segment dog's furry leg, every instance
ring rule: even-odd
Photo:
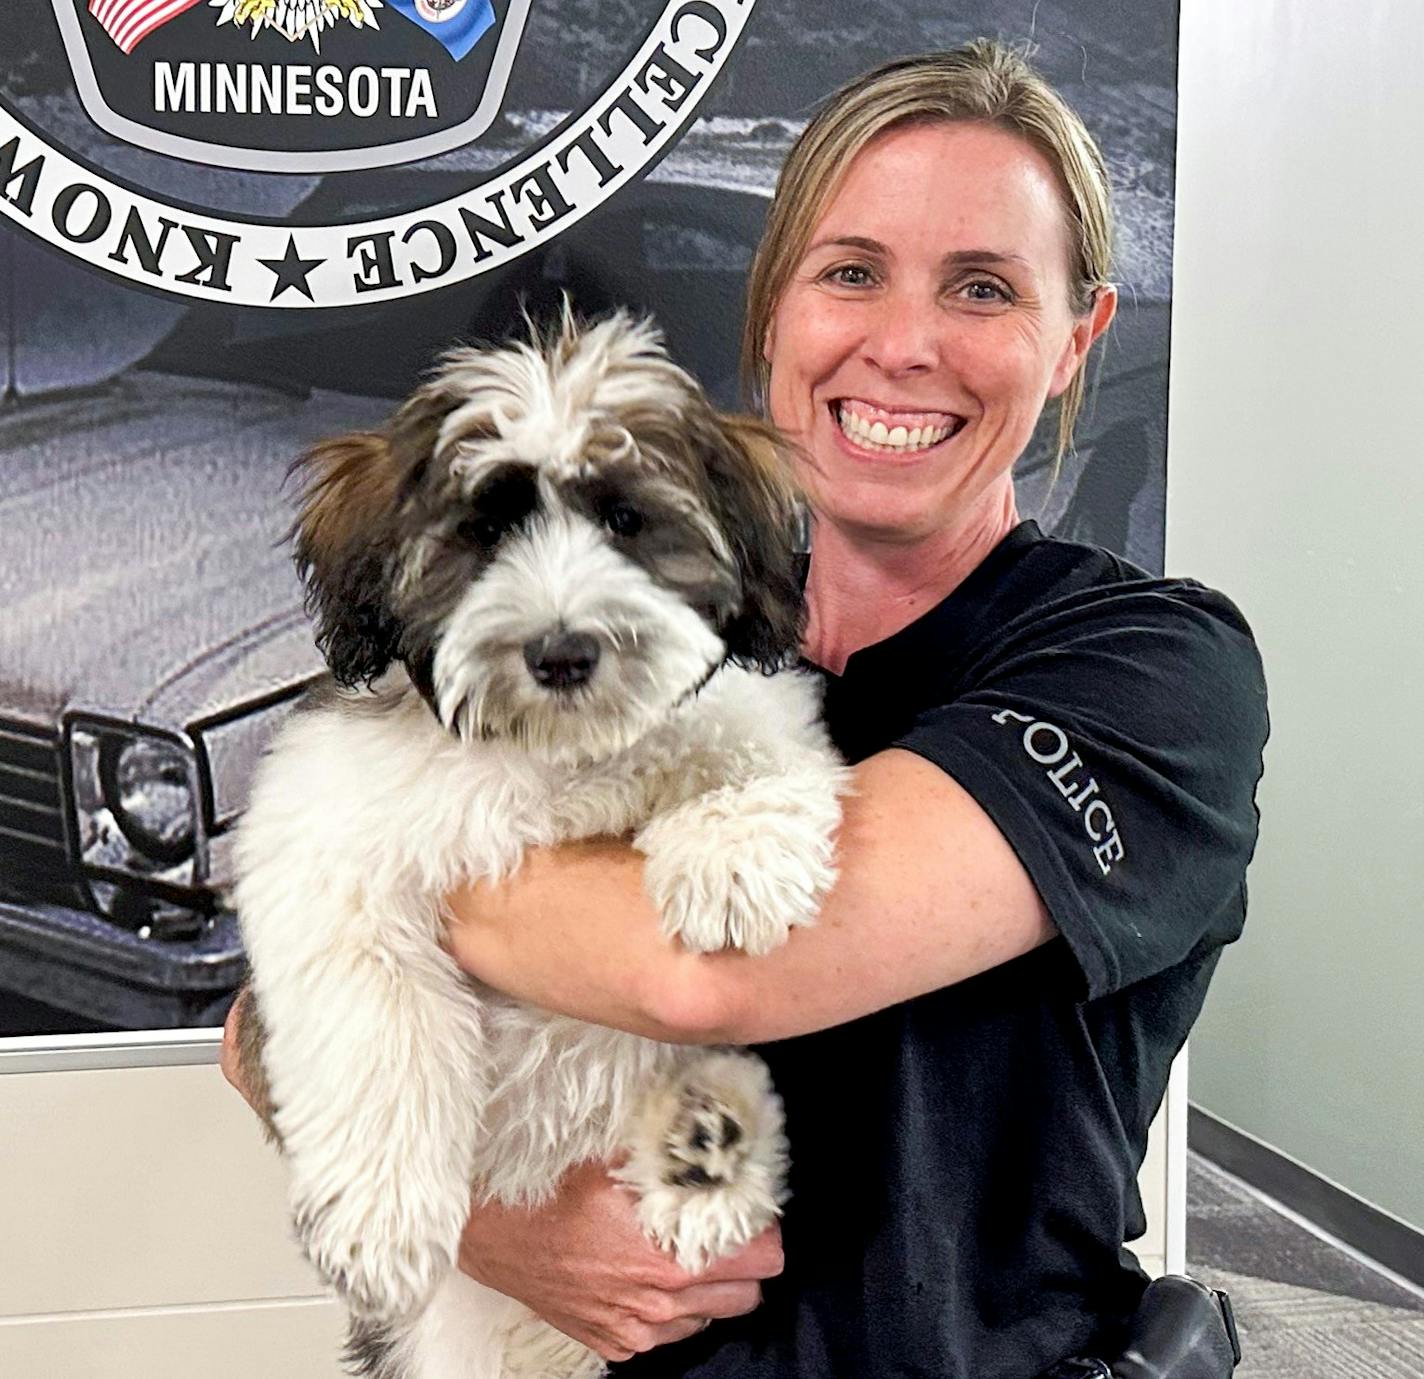
[[[558,1331],[522,1304],[481,1285],[462,1273],[452,1271],[437,1289],[428,1306],[416,1319],[392,1328],[352,1323],[343,1359],[357,1379],[598,1379],[607,1369],[596,1352]]]
[[[813,922],[834,877],[834,836],[841,819],[840,798],[849,788],[849,772],[836,755],[819,720],[819,687],[810,677],[791,673],[765,678],[729,667],[721,670],[704,692],[698,736],[680,747],[685,770],[664,782],[662,799],[634,842],[647,857],[645,884],[662,918],[664,932],[699,952],[730,947],[761,955],[784,943],[792,927]]]
[[[372,952],[340,955],[307,971],[301,995],[314,1011],[296,1044],[269,1035],[269,1063],[277,1102],[276,1123],[293,1165],[292,1206],[297,1233],[309,1257],[359,1317],[384,1320],[408,1315],[423,1304],[452,1264],[469,1208],[470,1182],[485,1076],[479,1061],[483,1043],[476,1008],[452,961],[440,951],[419,953]],[[295,1055],[304,1066],[303,1078],[317,1093],[295,1101],[295,1081],[274,1073]],[[332,1029],[330,1013],[340,1009],[346,1030]],[[289,1009],[280,1027],[289,1033],[295,1022]]]
[[[274,1105],[273,1120],[292,1169],[290,1198],[297,1235],[309,1258],[360,1319],[387,1322],[410,1314],[423,1304],[451,1265],[468,1210],[472,1161],[488,1077],[477,997],[451,958],[434,939],[432,918],[414,895],[336,888],[317,865],[297,866],[289,850],[263,853],[256,838],[237,894],[267,1038],[261,1058]]]
[[[754,1056],[725,1049],[693,1052],[680,1070],[654,1089],[645,1101],[629,1138],[627,1159],[612,1173],[637,1193],[639,1218],[649,1238],[673,1253],[682,1267],[697,1273],[712,1260],[738,1250],[773,1222],[784,1200],[787,1151],[780,1100],[773,1091],[765,1064]]]
[[[824,769],[800,775],[788,774],[724,786],[659,815],[636,836],[635,844],[646,856],[645,883],[661,917],[663,931],[696,952],[735,948],[760,956],[784,943],[792,927],[814,922],[820,904],[835,878],[833,836],[841,815],[832,772]]]

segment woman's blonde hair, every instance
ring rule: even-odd
[[[980,38],[957,49],[894,60],[855,79],[834,94],[797,139],[785,161],[749,277],[742,346],[743,376],[758,405],[764,405],[770,372],[762,350],[775,309],[821,217],[855,156],[877,135],[906,123],[971,122],[991,124],[1016,134],[1046,156],[1057,172],[1071,234],[1070,305],[1077,316],[1091,309],[1098,289],[1108,283],[1113,233],[1109,180],[1101,152],[1078,116],[1022,56],[997,42]],[[1080,367],[1060,399],[1058,458],[1072,448],[1074,425],[1084,402],[1084,370]]]

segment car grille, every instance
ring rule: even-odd
[[[73,880],[68,857],[61,780],[61,745],[57,736],[25,725],[0,719],[0,888],[7,891],[48,892]]]

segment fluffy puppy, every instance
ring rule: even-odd
[[[238,837],[237,903],[253,971],[254,1025],[264,1036],[244,1057],[262,1068],[273,1127],[290,1161],[292,1212],[301,1246],[349,1306],[354,1372],[378,1379],[572,1379],[601,1372],[599,1357],[452,1267],[472,1194],[525,1205],[544,1199],[573,1164],[619,1156],[646,1233],[693,1270],[747,1242],[773,1219],[785,1191],[780,1107],[760,1061],[735,1051],[670,1046],[525,1007],[468,979],[445,948],[442,897],[471,877],[507,877],[528,847],[603,834],[633,836],[665,933],[698,950],[768,951],[812,918],[832,878],[833,839],[845,777],[820,727],[812,680],[783,668],[797,649],[801,607],[793,556],[795,505],[776,435],[756,422],[719,415],[664,351],[654,327],[619,314],[583,330],[567,318],[550,337],[496,349],[457,349],[382,430],[327,441],[298,462],[306,480],[295,549],[334,684],[288,720],[262,763]]]

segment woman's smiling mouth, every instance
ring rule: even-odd
[[[840,398],[828,404],[831,415],[845,438],[856,448],[871,452],[901,455],[919,454],[936,446],[957,433],[966,418],[946,412],[886,408],[857,398]]]

